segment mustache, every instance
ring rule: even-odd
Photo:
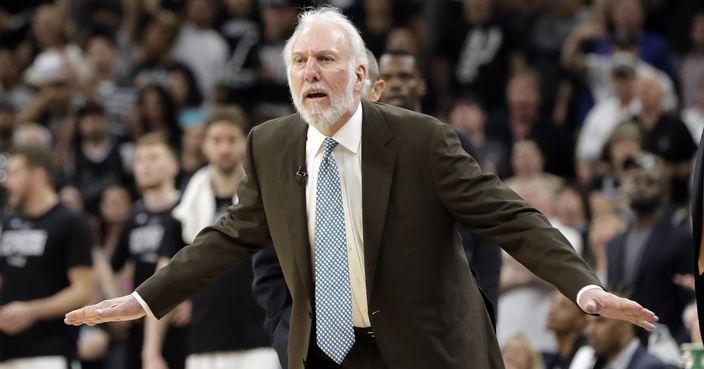
[[[304,86],[301,96],[304,97],[314,93],[323,93],[329,96],[330,94],[329,90],[325,87],[324,86],[315,84],[316,85]]]

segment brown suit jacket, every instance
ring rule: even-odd
[[[600,282],[559,232],[550,226],[546,219],[500,182],[496,176],[482,173],[476,163],[461,147],[457,136],[449,126],[430,117],[382,104],[363,102],[362,165],[364,248],[369,312],[379,348],[389,368],[502,368],[503,364],[493,328],[477,285],[469,271],[467,260],[453,227],[456,221],[498,244],[538,275],[551,282],[574,301],[580,288]],[[249,136],[245,169],[247,176],[239,188],[239,204],[216,224],[203,230],[191,245],[179,252],[170,264],[136,289],[157,317],[161,317],[181,301],[244,261],[255,251],[273,242],[293,299],[289,349],[289,368],[303,368],[309,344],[314,315],[313,282],[306,214],[305,186],[297,182],[295,174],[304,163],[307,125],[297,114],[267,122],[253,129]]]

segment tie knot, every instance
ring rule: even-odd
[[[331,154],[335,148],[338,144],[338,142],[333,139],[329,137],[325,139],[323,143],[324,147],[324,155],[327,156],[331,155]]]

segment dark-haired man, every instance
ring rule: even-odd
[[[406,50],[395,49],[384,52],[379,60],[379,70],[381,79],[385,81],[385,88],[380,101],[410,110],[420,112],[422,111],[421,100],[426,95],[426,84],[422,76],[415,56]]]
[[[627,230],[610,241],[608,246],[607,279],[610,284],[617,284],[629,287],[633,297],[646,306],[659,312],[660,322],[668,327],[672,336],[682,342],[687,339],[681,317],[685,308],[692,298],[691,292],[676,285],[673,280],[677,274],[689,274],[693,273],[692,232],[684,226],[674,226],[666,207],[668,195],[667,185],[669,180],[664,160],[650,153],[643,153],[624,162],[624,169],[627,173],[623,186],[629,206],[635,216]]]
[[[79,191],[83,198],[87,211],[91,214],[98,214],[100,198],[104,189],[112,185],[127,185],[131,183],[131,179],[126,169],[125,162],[127,150],[118,140],[116,136],[110,133],[106,112],[102,105],[90,102],[76,110],[76,132],[68,147],[63,169],[68,183]]]

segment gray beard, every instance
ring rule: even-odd
[[[299,95],[293,95],[293,102],[296,109],[301,116],[303,120],[321,132],[329,130],[344,114],[348,112],[354,102],[354,85],[356,78],[354,71],[349,75],[346,93],[342,96],[338,96],[328,95],[330,100],[330,108],[324,109],[319,103],[315,102],[309,111],[303,103],[303,97]]]

